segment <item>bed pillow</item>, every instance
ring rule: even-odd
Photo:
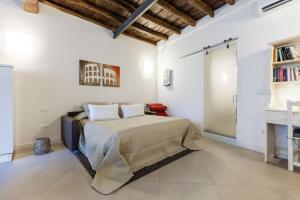
[[[144,104],[133,104],[129,105],[121,105],[122,115],[123,113],[123,118],[127,118],[141,116],[145,115],[145,108]]]
[[[120,118],[123,118],[123,113],[122,112],[121,105],[129,105],[132,103],[126,102],[121,102],[117,103],[118,102],[112,104],[119,104],[119,114]]]
[[[108,105],[96,105],[90,104],[88,105],[89,113],[89,119],[92,120],[111,120],[118,119],[120,118],[118,113],[118,109],[119,105],[118,104]]]
[[[109,105],[109,103],[103,102],[86,102],[88,103],[83,103],[82,106],[83,111],[85,112],[88,117],[89,117],[89,111],[88,106],[89,104],[96,105]]]

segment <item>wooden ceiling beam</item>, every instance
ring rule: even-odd
[[[149,28],[143,26],[139,24],[136,24],[129,27],[137,31],[141,32],[145,34],[151,35],[161,40],[167,40],[168,38],[168,36],[155,31]]]
[[[156,4],[156,5],[165,10],[181,19],[186,23],[192,26],[196,26],[196,20],[195,20],[188,15],[178,9],[172,5],[163,0],[159,0]]]
[[[145,20],[146,20],[151,23],[158,26],[163,28],[175,34],[181,34],[181,29],[178,28],[169,24],[169,23],[165,21],[153,16],[149,14],[145,14],[141,17]]]
[[[212,17],[214,17],[214,10],[206,3],[201,0],[188,0],[188,3],[193,6],[197,9]]]
[[[53,0],[38,0],[43,3],[45,3],[44,4],[59,10],[67,14],[69,14],[78,17],[82,19],[90,22],[95,24],[106,28],[112,31],[114,31],[117,29],[107,24],[92,18],[90,16],[86,16],[70,9],[57,3],[52,1]],[[156,45],[156,42],[133,34],[128,31],[124,32],[123,35],[125,35],[129,37],[134,38],[138,40],[146,42],[153,45]]]
[[[114,31],[114,39],[115,39],[122,33],[130,26],[136,22],[143,14],[151,8],[153,4],[157,2],[157,0],[145,0],[128,18],[118,27],[116,31]]]
[[[225,2],[231,5],[234,5],[235,4],[235,0],[225,0]]]
[[[23,8],[26,12],[33,13],[35,14],[39,12],[38,0],[22,0],[22,4]]]
[[[74,5],[88,9],[96,13],[106,17],[111,20],[115,22],[120,26],[126,19],[124,19],[124,17],[117,15],[96,5],[92,3],[88,3],[90,2],[86,0],[82,1],[78,1],[71,0],[67,1],[71,3]],[[134,23],[130,26],[135,30],[157,38],[161,40],[167,40],[168,38],[168,36],[164,34],[154,31],[151,29],[141,25],[137,24],[139,23]]]
[[[169,31],[176,34],[181,34],[181,29],[178,28],[168,23],[167,21],[160,19],[153,15],[149,13],[145,13],[140,17],[143,19],[154,25],[156,25]],[[122,9],[127,11],[130,14],[132,14],[136,8],[136,7],[126,1],[120,0],[110,0],[110,3],[112,3],[116,6]]]
[[[113,31],[116,29],[108,25],[97,20],[91,18],[77,12],[73,11],[70,9],[66,7],[53,2],[50,0],[38,0],[42,3],[51,7],[59,10],[67,14],[69,14],[80,18],[95,24],[106,28]]]
[[[83,0],[79,1],[75,0],[68,0],[67,2],[72,5],[78,7],[82,8],[87,9],[93,12],[103,16],[113,21],[118,24],[122,23],[122,19],[121,19],[116,15],[107,10],[90,3],[87,1]]]
[[[157,43],[153,41],[142,37],[137,35],[133,35],[133,34],[127,31],[126,31],[122,33],[124,34],[122,35],[126,35],[125,36],[133,38],[141,41],[146,42],[152,45],[155,45],[156,47]]]

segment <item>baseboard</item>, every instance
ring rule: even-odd
[[[11,162],[12,161],[13,153],[10,153],[6,154],[0,155],[0,163],[9,162]]]
[[[206,138],[220,142],[232,145],[235,145],[236,147],[236,139],[234,138],[227,137],[220,135],[207,132],[203,132],[202,135],[205,139]]]
[[[206,132],[203,132],[202,135],[203,137],[220,142],[232,145],[238,146],[242,148],[246,148],[245,146],[237,144],[236,139],[234,138],[227,137],[220,135],[215,134]],[[283,159],[288,159],[288,149],[286,148],[280,147],[276,147],[276,153],[275,151],[276,157]],[[249,149],[253,151],[260,152],[256,150],[255,150]]]
[[[33,149],[33,147],[35,143],[33,142],[34,143],[30,143],[18,145],[15,147],[15,151],[19,151],[24,150]],[[61,144],[62,142],[61,138],[57,138],[51,139],[50,137],[51,143],[52,144]]]
[[[276,153],[275,151],[276,157],[283,159],[286,159],[287,161],[288,157],[288,149],[287,148],[277,147],[276,148]]]

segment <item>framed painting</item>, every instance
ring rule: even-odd
[[[120,67],[111,65],[103,64],[103,86],[106,87],[120,87]]]
[[[94,62],[81,60],[79,62],[79,83],[80,85],[95,86],[101,86],[102,80],[103,80],[102,71],[102,64]]]

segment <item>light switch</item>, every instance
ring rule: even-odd
[[[49,111],[47,107],[43,107],[42,109],[41,107],[41,112],[45,112],[44,113]]]

